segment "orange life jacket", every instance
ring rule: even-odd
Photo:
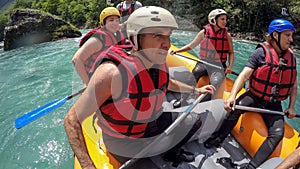
[[[292,49],[287,50],[282,58],[280,58],[273,47],[269,43],[265,42],[258,45],[262,46],[265,52],[265,64],[261,66],[253,72],[252,76],[250,77],[249,86],[250,91],[255,95],[264,100],[272,102],[281,101],[287,99],[291,92],[293,86],[297,77],[296,62]],[[284,67],[283,63],[287,64]]]
[[[84,63],[85,69],[87,73],[89,72],[92,66],[96,59],[96,58],[99,54],[107,49],[113,45],[119,44],[120,45],[125,45],[125,38],[123,34],[120,31],[116,32],[116,36],[111,32],[104,29],[100,27],[98,27],[90,31],[80,40],[79,47],[81,47],[90,37],[94,36],[104,41],[102,44],[103,45],[101,49],[94,53],[90,56],[88,58]],[[103,37],[105,38],[102,38]]]
[[[155,88],[155,85],[148,71],[144,66],[140,59],[132,55],[129,56],[124,50],[117,46],[113,46],[104,53],[101,54],[102,58],[98,61],[98,65],[108,60],[114,61],[116,63],[125,68],[126,72],[122,72],[122,94],[120,98],[113,100],[108,100],[99,108],[100,112],[97,113],[98,119],[98,124],[101,128],[103,132],[113,137],[120,138],[128,137],[137,138],[142,137],[144,134],[148,123],[155,120],[160,112],[162,111],[162,105],[166,92],[169,80],[168,69],[166,64],[160,65],[159,64],[157,88]]]
[[[227,37],[228,31],[227,27],[216,32],[213,30],[213,26],[209,24],[208,24],[204,26],[205,34],[203,39],[200,43],[200,51],[199,55],[201,59],[212,62],[219,62],[226,63],[229,50],[228,35]]]

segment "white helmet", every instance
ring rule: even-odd
[[[211,11],[208,16],[208,20],[210,24],[215,25],[216,25],[216,20],[217,16],[224,14],[227,15],[227,12],[222,9],[215,9]]]
[[[142,29],[146,28],[155,27],[164,27],[173,29],[177,29],[178,25],[173,15],[167,10],[163,8],[154,6],[147,6],[136,9],[131,15],[130,15],[127,21],[127,33],[129,41],[131,36],[134,36],[134,46],[137,50],[137,36],[135,35],[138,35]]]

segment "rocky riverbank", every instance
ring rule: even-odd
[[[22,46],[38,43],[58,40],[64,38],[80,37],[81,35],[80,31],[74,26],[53,15],[46,13],[42,11],[30,9],[23,9],[21,10],[17,10],[11,13],[10,21],[5,28],[4,35],[4,46],[0,43],[0,49],[8,50],[16,48]],[[196,23],[196,19],[192,16],[188,17],[183,17],[174,15],[177,21],[180,29],[185,30],[196,31],[196,32],[200,31],[200,26],[192,23]],[[235,33],[230,31],[231,35],[235,38],[256,42],[264,42],[264,35],[255,33],[254,32],[244,33],[239,32]],[[293,44],[292,47],[295,51],[300,52],[300,46]],[[296,33],[294,36],[294,41],[299,41],[300,37]]]
[[[9,50],[23,46],[39,43],[58,40],[61,39],[66,38],[81,37],[81,32],[76,27],[55,16],[45,12],[39,10],[29,9],[22,9],[13,11],[10,15],[10,20],[4,31],[4,50]]]

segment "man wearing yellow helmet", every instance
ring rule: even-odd
[[[112,7],[104,8],[100,14],[100,24],[101,26],[94,29],[88,32],[81,40],[79,46],[80,47],[73,57],[72,61],[75,67],[77,72],[85,84],[89,83],[89,78],[88,74],[91,73],[90,70],[96,58],[99,54],[107,49],[111,46],[117,44],[125,44],[125,39],[124,35],[120,31],[119,23],[120,13],[116,8]]]
[[[208,20],[209,24],[205,25],[203,29],[199,32],[192,42],[181,48],[175,51],[172,51],[172,53],[188,51],[193,49],[197,46],[200,45],[199,57],[203,60],[210,63],[215,64],[224,68],[224,71],[217,70],[213,67],[211,67],[202,63],[198,62],[193,70],[194,77],[198,80],[205,75],[209,75],[211,84],[218,88],[216,93],[215,98],[222,98],[224,89],[224,82],[225,74],[228,74],[232,72],[232,68],[234,61],[234,55],[232,38],[226,27],[227,21],[227,12],[222,9],[215,9],[210,12],[208,16]],[[228,67],[226,63],[228,59]]]
[[[71,146],[82,167],[85,168],[95,168],[95,164],[91,160],[83,139],[81,122],[87,117],[97,111],[97,124],[102,130],[103,140],[108,151],[112,155],[122,164],[129,159],[134,157],[150,143],[172,123],[172,114],[169,112],[162,112],[162,105],[167,89],[179,92],[193,92],[197,95],[205,93],[213,93],[214,87],[210,85],[195,89],[191,86],[169,78],[168,67],[166,63],[166,58],[170,45],[170,37],[173,29],[177,29],[178,26],[174,17],[170,12],[160,7],[151,6],[140,8],[131,14],[128,20],[127,27],[128,38],[131,42],[133,46],[132,51],[128,52],[116,45],[111,47],[105,52],[99,55],[95,71],[86,89],[67,114],[64,122],[67,135]],[[166,142],[164,146],[157,147],[147,154],[147,157],[163,153],[183,139],[184,141],[188,141],[187,135],[188,132],[176,132],[183,137],[177,139],[175,143]],[[137,158],[146,158],[144,154]],[[195,122],[197,119],[193,122],[198,125],[199,121]],[[192,122],[187,125],[193,126]],[[179,128],[186,129],[186,126]],[[136,165],[135,168],[141,168]],[[174,152],[172,155],[177,156]]]

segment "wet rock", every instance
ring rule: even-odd
[[[11,13],[9,22],[4,31],[4,50],[9,50],[23,46],[50,41],[54,41],[65,38],[72,38],[81,36],[81,32],[74,26],[64,21],[56,16],[50,14],[39,10],[29,9],[19,9],[21,10],[16,10]]]

